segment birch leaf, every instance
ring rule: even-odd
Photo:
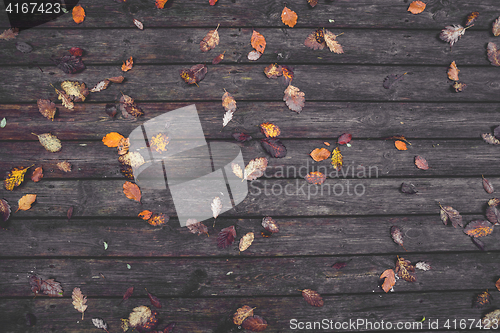
[[[395,284],[396,280],[395,279],[395,274],[393,269],[387,269],[381,274],[380,279],[384,279],[384,281],[382,285],[382,289],[387,293],[388,292],[392,289]]]
[[[54,103],[49,100],[47,100],[41,99],[37,100],[37,105],[39,109],[39,111],[43,116],[52,121],[53,121],[56,113],[57,109]]]
[[[299,88],[296,87],[289,84],[287,88],[285,89],[284,94],[283,101],[285,101],[289,109],[298,113],[300,113],[302,110],[305,104],[305,93],[300,91]]]
[[[424,170],[428,170],[429,168],[428,164],[425,158],[424,158],[420,156],[415,156],[415,162],[414,162],[417,167],[418,168]]]
[[[19,199],[18,204],[18,208],[16,212],[20,210],[21,210],[25,211],[30,209],[32,204],[35,202],[37,194],[27,194],[25,195]]]
[[[136,184],[126,181],[123,186],[123,192],[126,196],[129,199],[134,200],[138,202],[140,202],[141,198],[141,192],[139,188]]]
[[[250,232],[246,234],[240,239],[239,247],[239,251],[242,252],[249,248],[253,241],[254,241],[254,237],[255,237],[253,232]]]
[[[498,145],[500,144],[500,140],[499,140],[490,133],[485,133],[481,134],[481,136],[486,143],[494,145]]]
[[[315,148],[310,154],[314,161],[319,162],[324,160],[330,157],[330,153],[331,154],[329,150],[325,148]]]
[[[207,52],[214,48],[219,44],[219,36],[218,32],[219,24],[216,29],[212,30],[210,30],[200,43],[200,50],[203,52]]]
[[[104,90],[107,89],[111,81],[107,79],[106,79],[97,83],[90,91],[91,92],[99,92]]]
[[[56,136],[49,133],[46,133],[38,135],[37,135],[33,133],[32,134],[37,136],[39,140],[39,141],[46,150],[50,152],[56,152],[60,151],[62,147],[61,142]]]
[[[255,61],[259,59],[262,55],[263,54],[255,50],[248,52],[247,58],[252,61]]]
[[[81,313],[82,313],[82,320],[84,320],[84,313],[87,308],[87,297],[83,295],[80,289],[81,288],[75,287],[73,290],[72,294],[72,298],[73,302],[72,303],[75,309]]]
[[[0,35],[0,40],[8,40],[15,39],[19,33],[19,29],[17,28],[11,28],[6,30],[1,34]]]
[[[291,28],[292,28],[296,25],[298,17],[298,16],[296,13],[285,6],[281,14],[281,18],[283,23]]]
[[[464,233],[472,237],[483,237],[489,235],[493,232],[493,227],[495,226],[488,221],[482,220],[475,220],[470,222],[469,222],[465,228],[464,229]]]
[[[251,38],[251,44],[254,49],[260,53],[263,54],[266,46],[266,41],[263,35],[254,30],[253,31]]]
[[[413,14],[418,14],[423,12],[426,6],[426,5],[424,2],[420,1],[413,1],[407,10]]]
[[[118,146],[120,142],[124,137],[120,134],[116,132],[110,132],[103,137],[102,142],[108,147],[118,147]]]

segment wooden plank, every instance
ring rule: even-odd
[[[407,151],[398,151],[394,145],[394,140],[352,140],[349,148],[345,146],[340,148],[344,159],[344,172],[334,170],[329,159],[317,163],[308,155],[316,148],[326,148],[332,151],[336,143],[336,138],[330,141],[333,146],[327,147],[322,140],[281,140],[287,149],[287,156],[283,158],[273,158],[266,153],[259,140],[264,135],[258,134],[256,140],[239,144],[246,164],[255,157],[267,157],[269,161],[265,174],[265,178],[304,178],[309,172],[319,171],[333,178],[357,178],[359,173],[371,167],[372,176],[381,178],[423,176],[423,172],[414,165],[415,155],[423,156],[432,167],[425,172],[425,176],[476,176],[477,185],[481,185],[481,175],[492,176],[500,176],[497,164],[498,147],[486,143],[481,140],[413,140]],[[124,178],[120,171],[120,165],[116,148],[106,147],[102,142],[88,141],[72,142],[63,142],[63,149],[58,153],[48,152],[37,142],[4,142],[0,148],[0,155],[7,156],[0,161],[0,172],[5,174],[15,166],[28,166],[33,164],[44,167],[44,178],[89,179],[116,177]],[[73,171],[69,173],[61,171],[56,164],[65,159],[73,165]],[[185,164],[184,159],[173,157],[168,158],[172,163]],[[225,160],[230,161],[235,157],[228,152]],[[209,143],[213,145],[219,142],[210,140]],[[143,150],[142,155],[147,159],[147,154]]]
[[[379,101],[407,102],[412,101],[429,102],[499,102],[498,70],[490,66],[470,69],[462,68],[461,79],[469,85],[463,93],[454,92],[446,75],[447,67],[379,66],[355,66],[333,65],[326,66],[306,65],[297,65],[293,84],[304,92],[307,101]],[[208,74],[198,87],[187,85],[181,78],[178,71],[185,66],[145,66],[138,65],[126,75],[127,82],[98,93],[93,93],[88,101],[117,101],[121,96],[120,91],[140,101],[183,101],[220,100],[225,87],[237,100],[283,101],[285,86],[277,80],[267,79],[263,71],[266,64],[262,65],[218,66],[209,66]],[[4,103],[33,102],[40,98],[55,97],[55,91],[48,83],[59,86],[62,81],[70,79],[85,82],[91,87],[102,79],[123,74],[118,65],[113,67],[107,66],[89,67],[81,73],[69,76],[58,69],[42,67],[43,73],[37,68],[19,70],[15,67],[0,68],[0,76],[12,78],[9,85],[0,86],[0,98]],[[411,73],[408,77],[394,85],[391,89],[383,89],[382,82],[386,76],[393,73],[403,74],[405,72]],[[307,103],[302,112],[311,112]]]
[[[3,227],[7,229],[0,234],[0,240],[11,245],[2,249],[2,255],[8,257],[41,257],[46,256],[95,257],[226,257],[293,256],[315,255],[330,256],[339,261],[350,260],[344,256],[364,254],[403,253],[402,249],[391,240],[390,228],[395,225],[400,227],[404,235],[405,248],[411,253],[479,251],[462,230],[444,226],[437,215],[417,216],[330,217],[320,218],[315,217],[301,218],[274,217],[280,227],[280,232],[269,239],[261,237],[262,227],[262,218],[242,218],[236,219],[218,218],[213,229],[213,221],[206,221],[210,236],[194,236],[185,228],[180,228],[177,219],[172,219],[165,228],[152,227],[138,218],[118,219],[93,219],[81,218],[77,210],[72,220],[61,219],[24,219],[15,217]],[[217,248],[216,236],[221,229],[232,225],[236,225],[238,237],[236,242],[230,249],[222,250]],[[254,243],[247,251],[239,253],[237,249],[239,238],[247,232],[252,232],[256,235]],[[499,250],[499,233],[496,229],[492,236],[481,238],[489,251]],[[463,215],[464,223],[474,220],[486,218],[481,215]],[[104,242],[108,243],[108,249],[104,249]]]
[[[357,215],[404,214],[408,216],[418,214],[439,214],[438,202],[452,206],[462,213],[483,214],[487,202],[492,196],[484,191],[479,178],[416,178],[394,179],[361,178],[353,179],[327,179],[322,186],[311,185],[300,179],[266,179],[256,180],[248,184],[248,195],[237,207],[226,212],[222,216],[231,217],[245,217],[259,215],[304,216]],[[37,194],[37,204],[28,211],[19,211],[14,215],[21,217],[65,217],[69,207],[73,207],[77,216],[109,217],[118,216],[136,217],[141,210],[148,209],[174,216],[175,212],[173,201],[167,190],[155,190],[142,188],[142,198],[140,203],[127,199],[123,193],[124,180],[69,180],[63,181],[56,180],[36,183],[26,181],[21,190],[5,193],[4,197],[17,209],[16,204],[21,195],[28,193]],[[399,191],[402,181],[412,182],[421,194],[410,196]],[[500,183],[500,178],[490,176],[490,181],[496,184]],[[466,191],[467,195],[457,195]],[[193,205],[201,204],[193,201]]]
[[[294,297],[208,298],[162,298],[163,309],[157,309],[164,324],[174,320],[177,324],[174,331],[199,333],[226,332],[237,327],[231,323],[232,316],[238,307],[245,305],[256,307],[255,313],[265,318],[268,323],[267,331],[286,331],[292,329],[291,320],[296,319],[294,323],[326,320],[335,323],[364,320],[353,329],[345,328],[351,331],[373,331],[377,321],[380,328],[381,321],[390,322],[394,325],[391,330],[400,331],[395,329],[397,322],[408,323],[407,331],[412,328],[415,332],[421,327],[424,332],[449,331],[454,328],[454,319],[457,326],[456,331],[460,330],[460,320],[465,319],[467,329],[471,323],[476,324],[488,311],[494,311],[490,306],[486,309],[471,308],[472,298],[476,295],[472,290],[459,292],[434,292],[410,294],[404,293],[394,293],[386,294],[376,293],[353,295],[323,296],[325,306],[318,308],[310,306],[299,295]],[[3,299],[0,320],[5,333],[14,333],[28,329],[25,325],[25,313],[33,313],[37,318],[37,324],[32,329],[47,332],[96,332],[96,328],[91,324],[90,318],[97,317],[103,318],[114,332],[118,331],[120,326],[120,318],[126,318],[135,306],[149,305],[149,300],[145,297],[130,300],[117,307],[118,299],[89,299],[89,305],[83,323],[79,312],[73,309],[71,298],[53,299],[38,297],[34,299]],[[430,323],[436,323],[439,330],[429,328]],[[422,326],[416,325],[425,315],[426,319]],[[447,320],[450,327],[444,327]]]
[[[22,40],[35,48],[28,54],[23,54],[15,48],[15,41],[3,42],[4,46],[0,51],[3,64],[33,66],[52,66],[51,56],[66,54],[70,45],[76,45],[85,50],[84,60],[87,65],[103,64],[118,65],[132,55],[136,64],[209,63],[216,56],[225,51],[224,64],[250,63],[246,55],[252,50],[250,41],[253,29],[219,28],[220,44],[213,51],[206,53],[200,52],[199,43],[210,29],[147,29],[143,31],[126,29],[91,29],[87,30],[71,29],[48,31],[44,29],[32,29],[22,32]],[[314,30],[310,28],[297,28],[285,30],[280,28],[264,28],[259,30],[267,39],[266,51],[259,60],[261,64],[277,62],[281,64],[296,63],[337,64],[435,65],[448,66],[454,60],[460,68],[464,65],[490,65],[486,55],[486,43],[493,40],[490,31],[470,31],[451,49],[448,44],[436,38],[436,31],[426,30],[385,30],[373,31],[357,29],[331,29],[334,34],[345,33],[337,39],[343,47],[344,54],[338,55],[327,50],[315,51],[304,46],[304,41]]]
[[[43,25],[45,27],[83,28],[92,27],[128,27],[136,29],[132,21],[134,17],[143,22],[146,29],[154,27],[181,27],[214,26],[219,23],[224,27],[228,26],[237,27],[259,27],[264,26],[285,27],[281,21],[280,16],[283,9],[283,2],[258,0],[252,1],[233,1],[212,6],[205,0],[191,1],[187,3],[174,1],[162,10],[155,8],[154,3],[147,3],[136,0],[129,0],[121,4],[113,2],[106,3],[96,0],[88,0],[84,5],[86,16],[84,23],[76,25],[69,13]],[[474,11],[480,12],[480,17],[475,26],[478,29],[489,29],[492,23],[498,16],[498,3],[494,0],[484,0],[478,3],[472,3],[465,0],[446,2],[435,0],[427,1],[427,6],[424,12],[418,15],[413,15],[406,11],[410,2],[385,0],[374,2],[341,0],[329,2],[323,2],[311,9],[305,1],[286,5],[297,13],[299,18],[296,27],[324,27],[391,28],[410,28],[441,29],[450,24],[462,24],[468,14]],[[8,27],[8,23],[4,20],[2,27]]]

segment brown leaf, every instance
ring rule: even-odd
[[[405,281],[410,282],[415,282],[416,280],[415,272],[415,268],[411,263],[411,262],[401,257],[398,257],[396,264],[395,270],[397,275],[405,280]]]
[[[289,109],[298,113],[300,113],[302,110],[305,104],[305,93],[300,91],[298,87],[292,86],[290,83],[284,92],[283,102],[284,100]]]
[[[336,262],[330,267],[336,269],[341,269],[345,268],[350,260],[347,262]]]
[[[40,293],[46,295],[50,297],[63,297],[63,290],[59,282],[57,282],[52,279],[44,280],[33,275],[30,279],[31,290],[36,294]]]
[[[496,225],[500,224],[500,210],[495,206],[491,206],[486,209],[486,216],[488,220],[492,223]]]
[[[198,221],[195,219],[188,219],[186,223],[186,227],[188,228],[191,233],[200,235],[201,234],[203,233],[208,235],[208,229],[203,223]]]
[[[492,32],[494,35],[495,36],[499,36],[500,34],[500,17],[494,21],[492,28]]]
[[[287,153],[286,147],[283,144],[280,139],[276,138],[265,138],[260,140],[262,146],[272,157],[277,158],[282,158],[286,157]]]
[[[17,28],[11,28],[6,30],[1,34],[0,35],[0,40],[8,40],[15,39],[16,37],[19,33],[19,29]]]
[[[207,52],[212,49],[219,44],[219,35],[217,29],[218,31],[219,24],[216,29],[212,30],[210,30],[200,43],[200,50],[203,52]]]
[[[424,170],[428,170],[429,168],[428,164],[425,158],[424,158],[420,156],[415,156],[415,164],[417,167],[418,168]]]
[[[386,269],[381,275],[379,279],[384,279],[384,281],[382,285],[382,288],[386,293],[390,291],[395,284],[396,280],[395,279],[395,274],[393,269]]]
[[[223,95],[222,98],[222,105],[227,113],[227,111],[235,112],[237,107],[236,102],[231,94],[226,91]]]
[[[268,232],[273,233],[278,233],[279,231],[279,227],[277,223],[273,218],[268,216],[269,217],[264,217],[262,221],[262,225]]]
[[[131,55],[131,57],[123,62],[121,69],[122,71],[126,72],[132,69],[133,67],[133,58]]]
[[[0,223],[3,223],[7,221],[10,217],[11,212],[11,208],[7,201],[4,199],[0,199]]]
[[[500,66],[500,49],[499,51],[496,44],[492,42],[489,42],[487,45],[487,53],[488,59],[493,66]]]
[[[264,71],[265,75],[269,78],[275,79],[283,75],[283,69],[281,65],[278,65],[275,63],[265,67]]]
[[[120,303],[126,300],[131,297],[134,291],[134,287],[132,286],[133,287],[129,287],[126,292],[123,296],[123,298],[121,302]]]
[[[338,140],[338,144],[342,145],[346,144],[350,142],[352,138],[352,135],[348,133],[343,133],[343,134],[339,136]]]
[[[45,149],[51,152],[56,152],[60,151],[62,147],[61,142],[56,136],[49,133],[45,133],[43,134],[37,135],[39,141]],[[35,135],[37,134],[31,133]]]
[[[134,200],[138,202],[140,202],[141,198],[141,192],[139,188],[136,184],[126,181],[123,186],[123,192],[126,196],[129,199]]]
[[[27,194],[25,195],[19,199],[18,204],[18,208],[16,212],[20,210],[21,210],[25,211],[30,209],[32,204],[35,202],[37,194]]]
[[[306,289],[302,290],[302,295],[306,302],[311,305],[317,307],[321,307],[324,305],[324,301],[319,293],[313,290],[309,289]]]
[[[148,210],[145,210],[141,212],[137,215],[142,219],[145,220],[149,220],[151,217],[153,213],[154,212],[152,212]]]
[[[133,21],[134,25],[141,30],[145,29],[144,28],[144,26],[142,22],[134,18]]]
[[[398,140],[395,141],[395,146],[398,150],[403,151],[407,150],[407,147],[405,142]]]
[[[495,145],[499,145],[500,144],[500,140],[499,140],[490,133],[484,133],[480,136],[482,136],[483,140],[489,144]]]
[[[16,187],[20,185],[21,185],[24,180],[25,175],[27,171],[31,166],[25,168],[21,167],[15,167],[12,169],[10,171],[7,175],[6,179],[4,181],[4,185],[6,189],[6,190],[11,191]]]
[[[87,297],[83,295],[80,289],[81,288],[75,287],[73,290],[72,294],[72,298],[73,302],[72,303],[74,307],[78,312],[82,313],[82,320],[84,320],[84,313],[88,306],[86,305],[87,299]]]
[[[263,54],[255,50],[248,52],[247,58],[252,61],[255,61],[259,59],[262,55]]]
[[[343,157],[340,150],[339,151],[339,147],[337,147],[332,151],[331,162],[331,163],[334,169],[337,171],[341,170],[341,169],[343,165]]]
[[[457,228],[458,226],[463,227],[463,221],[462,217],[458,211],[454,209],[450,206],[441,206],[441,204],[438,205],[441,207],[440,213],[440,217],[444,224],[447,225],[450,220],[453,226],[453,227]]]
[[[452,87],[454,88],[455,92],[463,92],[467,86],[465,83],[457,82],[455,82]]]
[[[459,81],[459,79],[458,74],[460,70],[457,67],[455,61],[453,61],[450,65],[448,72],[447,71],[448,77],[449,79],[455,81]]]
[[[314,161],[319,162],[324,160],[330,157],[330,153],[331,154],[329,150],[325,148],[315,148],[310,154]]]
[[[326,179],[326,175],[318,171],[314,172],[310,172],[307,176],[306,174],[305,179],[309,184],[313,184],[320,185],[324,183]]]
[[[474,300],[473,305],[474,308],[481,308],[485,306],[486,305],[491,303],[491,294],[487,291],[485,291],[479,294],[478,294]]]
[[[473,24],[477,19],[479,15],[479,12],[472,12],[467,16],[465,24],[466,27],[470,26],[474,25]]]
[[[500,291],[500,277],[496,282],[495,284],[496,288]]]
[[[288,26],[292,28],[296,25],[298,17],[298,16],[296,13],[285,6],[281,14],[281,18],[283,23]]]
[[[421,13],[425,10],[426,6],[426,5],[424,2],[420,1],[413,1],[410,5],[407,10],[413,14],[417,14]]]
[[[84,63],[83,62],[81,57],[70,55],[65,55],[65,56],[58,58],[52,58],[52,60],[56,65],[56,66],[67,74],[73,74],[78,73],[82,71],[86,68]]]
[[[247,305],[245,305],[242,307],[237,309],[237,311],[233,316],[233,323],[236,325],[240,326],[247,317],[251,317],[254,315],[253,312],[254,309]]]
[[[124,137],[120,134],[116,132],[109,132],[104,138],[103,136],[102,142],[108,147],[118,147],[119,143]]]
[[[251,38],[251,44],[254,49],[260,53],[263,54],[266,46],[266,41],[263,35],[254,30],[253,31]]]
[[[261,129],[261,131],[267,138],[271,137],[272,138],[279,136],[281,133],[279,127],[271,123],[266,122],[259,125]]]
[[[39,109],[39,111],[43,116],[52,121],[53,121],[56,113],[57,109],[54,103],[49,100],[48,100],[41,99],[37,100],[37,105]]]
[[[97,83],[90,91],[91,92],[99,92],[104,90],[107,89],[111,81],[108,80],[108,78]]]
[[[484,190],[489,194],[492,194],[494,192],[494,188],[490,181],[482,176],[483,180],[482,181]]]
[[[61,161],[56,164],[59,169],[64,172],[71,172],[72,165],[69,162],[65,161]]]
[[[58,95],[58,100],[61,100],[62,103],[64,107],[65,107],[68,109],[72,109],[74,108],[74,104],[71,99],[66,93],[55,88],[54,88],[56,92]]]
[[[221,230],[217,237],[217,246],[222,249],[226,248],[233,244],[234,241],[236,236],[236,231],[234,226],[230,226]]]
[[[69,49],[69,53],[74,56],[81,57],[83,54],[83,50],[81,48],[77,47],[73,47]]]
[[[83,8],[79,5],[78,5],[74,7],[73,8],[72,13],[73,19],[75,23],[79,24],[83,22],[85,18],[85,12]]]
[[[193,66],[189,69],[183,69],[179,71],[179,73],[181,77],[186,83],[191,84],[196,84],[202,80],[205,76],[208,70],[206,66],[203,64],[198,64]]]
[[[240,239],[239,247],[239,251],[242,252],[249,248],[253,241],[255,236],[253,232],[250,232],[246,234]]]
[[[242,326],[245,330],[248,330],[254,332],[259,332],[264,331],[267,327],[267,323],[265,319],[257,315],[253,315],[255,316],[249,317],[247,318],[243,321]]]
[[[395,243],[401,246],[406,250],[403,244],[403,234],[400,229],[400,228],[396,226],[392,226],[390,230],[391,234],[392,237]]]
[[[324,29],[318,29],[312,33],[308,36],[304,42],[304,45],[314,50],[318,50],[317,49],[321,50],[325,48],[327,46],[325,41],[324,34]]]
[[[312,7],[314,8],[318,3],[318,0],[307,0],[308,4]]]
[[[342,46],[336,41],[336,37],[340,36],[342,34],[336,35],[329,31],[325,29],[324,30],[324,38],[326,46],[328,47],[330,51],[336,53],[336,54],[340,54],[344,53]]]
[[[486,236],[492,233],[494,225],[489,222],[490,221],[480,220],[475,220],[470,222],[469,222],[465,228],[464,229],[464,233],[472,237],[481,237]]]
[[[66,95],[70,98],[75,102],[85,101],[86,97],[89,95],[89,91],[86,87],[85,83],[81,83],[77,81],[72,81],[66,80],[68,81],[63,81],[61,84],[61,88],[65,91]]]
[[[127,95],[122,94],[122,98],[121,96],[119,103],[120,101],[119,107],[121,111],[122,115],[125,119],[136,118],[144,114],[141,108],[137,106],[137,105],[134,100],[134,99]]]
[[[212,60],[212,64],[214,65],[219,64],[224,58],[225,51],[226,52],[225,50],[224,53],[222,53],[217,56]]]
[[[263,157],[259,158],[258,158],[251,160],[245,168],[244,173],[243,179],[251,181],[256,179],[262,176],[267,168],[268,162],[267,158]]]
[[[109,82],[117,83],[121,83],[123,82],[125,78],[123,76],[119,76],[117,77],[113,77],[105,79],[111,81]]]
[[[148,296],[152,305],[157,308],[162,308],[162,305],[159,299],[155,296],[148,292],[147,289],[146,289]]]

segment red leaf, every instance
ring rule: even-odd
[[[74,56],[81,57],[83,54],[83,50],[80,48],[76,47],[72,47],[69,51],[70,54]]]
[[[132,296],[134,289],[133,285],[132,287],[128,288],[126,292],[123,296],[123,298],[121,302],[120,303],[126,300],[130,297]]]
[[[234,226],[230,226],[221,230],[217,237],[217,246],[222,249],[226,248],[233,244],[234,241],[236,236],[236,231]]]
[[[416,156],[415,159],[415,164],[417,167],[418,168],[424,170],[428,170],[429,168],[427,161],[422,157],[420,156]]]
[[[492,194],[494,192],[494,188],[490,181],[483,176],[483,187],[485,191],[489,194]]]
[[[212,6],[214,6],[218,0],[209,0],[209,4]]]
[[[150,300],[151,304],[157,308],[162,308],[162,305],[159,299],[155,296],[148,292],[146,288],[146,290],[148,294],[148,296]]]
[[[246,318],[244,322],[242,323],[242,327],[246,330],[248,330],[254,332],[259,332],[264,331],[267,327],[267,323],[265,319],[257,315],[254,315],[254,316]]]
[[[342,145],[350,142],[352,138],[352,135],[347,133],[343,133],[338,139],[338,144]]]

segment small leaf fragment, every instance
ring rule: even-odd
[[[213,30],[210,30],[200,43],[200,50],[203,52],[207,52],[216,47],[219,43],[219,36],[218,31],[217,31],[219,26],[217,26],[217,28]]]
[[[324,305],[324,301],[319,293],[313,290],[309,289],[306,289],[302,290],[302,295],[306,302],[312,306],[318,307],[322,307]]]
[[[212,60],[212,64],[215,65],[220,63],[224,58],[225,50],[224,53],[222,53],[217,56]]]
[[[72,205],[68,210],[67,213],[67,222],[69,222],[72,217],[74,209]]]
[[[33,49],[33,47],[27,43],[25,42],[19,41],[17,42],[16,43],[16,49],[23,53],[30,53]]]
[[[455,81],[459,81],[458,73],[461,71],[457,68],[455,61],[453,61],[450,65],[447,74],[449,79]]]
[[[310,184],[320,185],[324,183],[326,179],[326,175],[318,171],[314,172],[311,172],[305,176],[305,180]]]
[[[247,58],[252,61],[255,61],[259,59],[262,55],[263,54],[255,50],[248,52]]]
[[[145,29],[144,28],[144,26],[142,22],[134,18],[133,21],[134,25],[141,30]]]
[[[43,116],[52,121],[53,121],[57,110],[55,103],[54,103],[49,100],[48,100],[41,99],[37,100],[37,105],[39,109],[39,111]]]
[[[103,137],[102,142],[108,147],[118,147],[119,142],[124,138],[122,135],[116,132],[110,132]]]
[[[155,4],[156,8],[161,9],[163,9],[168,0],[156,0]]]
[[[186,223],[186,226],[191,233],[200,235],[203,234],[203,233],[208,235],[208,229],[203,223],[198,221],[195,219],[188,219]]]
[[[396,280],[395,278],[395,274],[393,269],[388,269],[384,271],[379,278],[380,279],[384,279],[384,281],[382,285],[382,289],[387,293],[388,292],[392,289],[395,284]]]
[[[134,291],[134,287],[132,286],[133,287],[129,287],[123,296],[122,301],[120,303],[126,300],[131,297]],[[129,266],[131,265],[127,264],[127,267],[129,270],[128,266]]]
[[[56,164],[59,169],[64,172],[71,172],[72,165],[67,161],[61,161]]]
[[[103,241],[103,245],[105,251],[106,250],[108,249],[108,243],[105,241]]]
[[[153,213],[154,212],[152,212],[148,210],[145,210],[141,212],[137,215],[141,218],[141,219],[146,220],[150,219]]]
[[[495,311],[490,312],[483,317],[482,322],[482,329],[496,329],[498,328],[498,324],[500,321],[500,309],[493,310]]]
[[[430,264],[420,261],[422,262],[417,262],[415,266],[415,268],[419,269],[420,270],[427,271],[431,269],[431,268]]]
[[[463,92],[467,86],[465,83],[457,82],[455,82],[452,87],[454,88],[455,92]]]

